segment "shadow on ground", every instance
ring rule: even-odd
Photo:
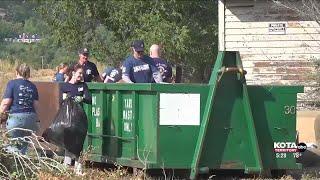
[[[306,150],[306,151],[302,153],[302,155],[297,161],[297,162],[302,164],[302,169],[300,170],[289,170],[287,171],[287,175],[289,175],[293,177],[295,179],[310,179],[314,178],[316,179],[320,178],[320,173],[319,175],[320,169],[320,149],[318,148],[319,149],[314,149]]]

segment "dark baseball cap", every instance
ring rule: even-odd
[[[79,54],[88,55],[89,54],[89,50],[86,48],[81,49],[79,50]]]
[[[131,46],[132,47],[133,47],[135,51],[144,51],[144,41],[142,40],[137,40],[133,41],[133,42]]]

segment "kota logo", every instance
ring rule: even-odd
[[[277,152],[304,152],[307,148],[306,144],[304,143],[299,143],[297,146],[295,142],[274,142],[274,151]]]

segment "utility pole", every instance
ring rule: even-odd
[[[43,70],[44,62],[44,56],[41,56],[41,64],[43,66],[41,66]]]

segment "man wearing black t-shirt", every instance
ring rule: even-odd
[[[82,66],[84,71],[83,78],[84,82],[90,82],[92,81],[103,82],[103,81],[100,76],[96,66],[92,61],[91,63],[88,59],[89,55],[89,50],[86,48],[79,50],[79,59],[77,63],[81,65]]]

